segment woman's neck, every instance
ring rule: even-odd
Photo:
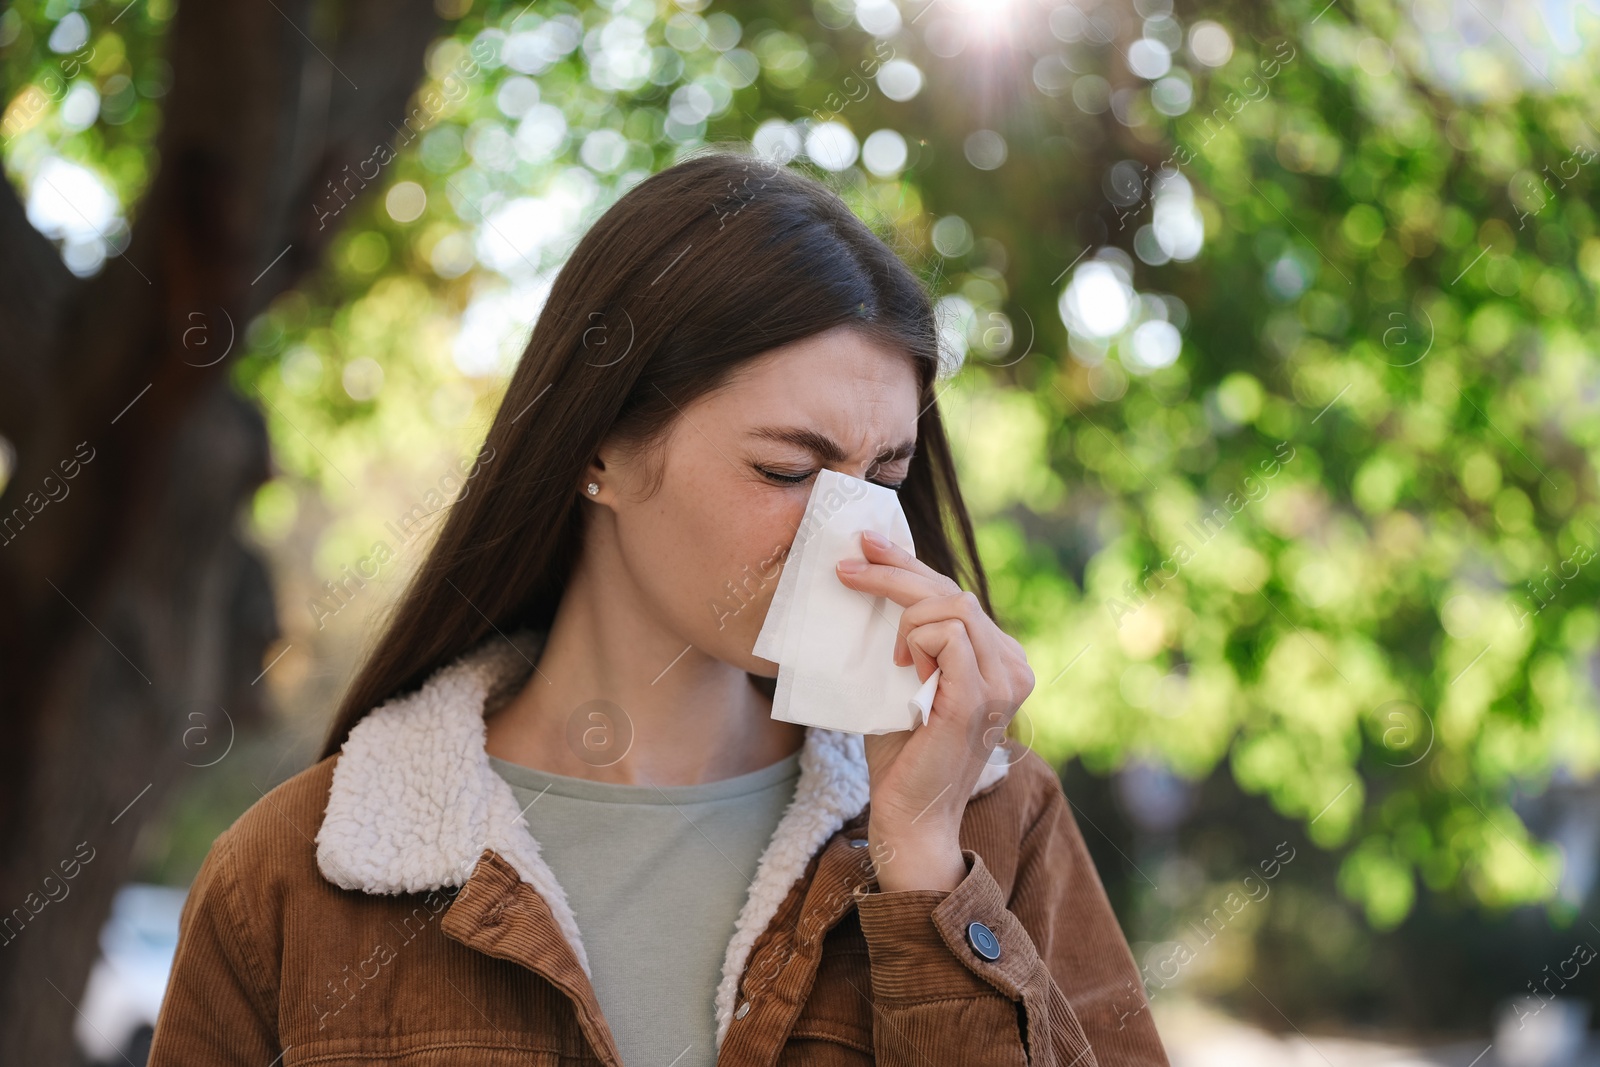
[[[640,607],[640,598],[612,582],[597,582],[593,571],[580,564],[572,576],[527,683],[517,695],[487,717],[487,751],[491,756],[551,773],[621,784],[685,785],[725,779],[765,767],[800,749],[806,727],[771,719],[771,703],[744,671],[696,650]]]

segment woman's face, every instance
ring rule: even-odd
[[[818,471],[824,467],[890,487],[904,481],[915,445],[919,410],[917,378],[910,355],[871,342],[847,325],[772,350],[744,365],[725,386],[685,407],[658,450],[631,457],[604,446],[598,454],[604,469],[590,468],[603,490],[593,501],[606,509],[590,527],[589,543],[623,573],[603,576],[606,589],[626,596],[684,642],[710,656],[760,676],[775,677],[778,665],[751,654]],[[655,464],[660,464],[660,488],[646,499]]]

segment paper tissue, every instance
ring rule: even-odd
[[[915,550],[909,527],[895,491],[825,468],[817,474],[804,514],[752,653],[780,664],[771,711],[773,719],[861,734],[879,734],[913,729],[927,720],[941,672],[936,668],[925,682],[919,681],[915,667],[895,665],[892,656],[903,608],[885,596],[874,597],[841,583],[835,565],[844,558],[864,559],[859,532],[870,529],[910,552]]]

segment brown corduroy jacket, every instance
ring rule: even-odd
[[[542,635],[524,631],[484,643],[436,673],[418,690],[373,709],[353,730],[341,750],[269,791],[216,840],[200,868],[182,912],[176,958],[155,1031],[149,1067],[319,1065],[619,1067],[620,1059],[593,989],[573,909],[547,866],[509,787],[486,762],[483,718],[526,681]],[[1034,752],[1000,748],[974,789],[959,834],[969,873],[954,891],[877,892],[866,846],[868,779],[860,736],[808,727],[795,794],[763,856],[728,950],[715,1005],[718,1067],[946,1067],[952,1065],[1103,1067],[1167,1065],[1135,966],[1053,769]]]

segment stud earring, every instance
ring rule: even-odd
[[[591,495],[597,495],[599,491],[599,484],[595,482],[591,482],[586,485],[587,492]]]

